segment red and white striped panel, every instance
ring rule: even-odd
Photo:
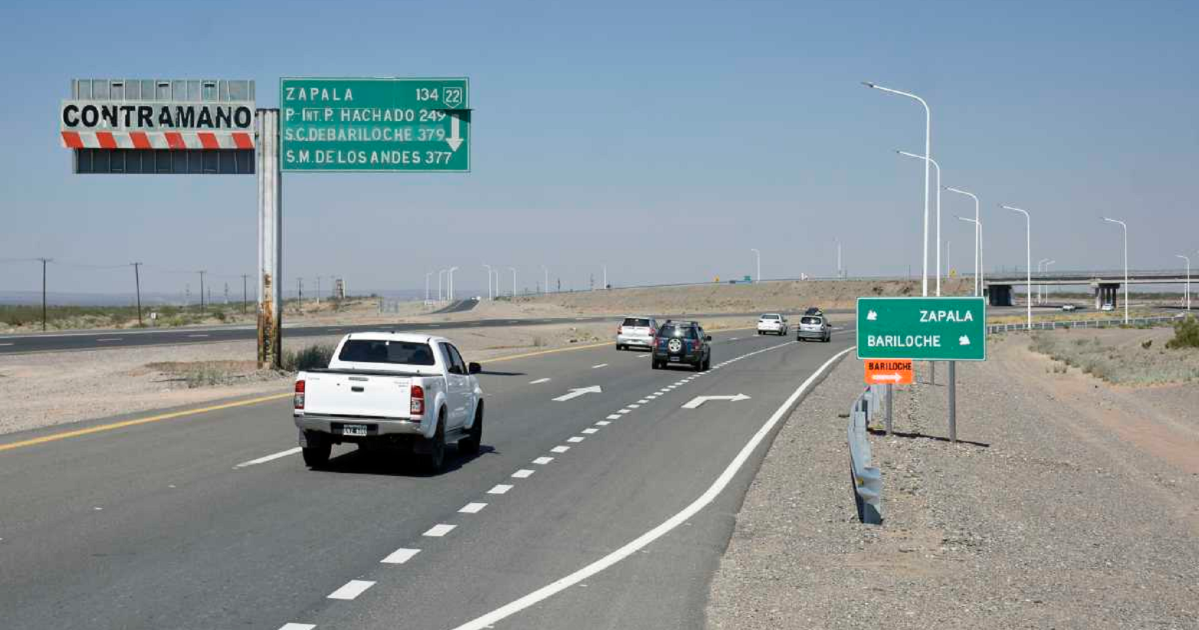
[[[254,136],[251,132],[231,131],[210,132],[206,131],[79,131],[61,131],[63,147],[73,149],[91,148],[98,149],[158,149],[181,150],[206,149],[254,149]]]

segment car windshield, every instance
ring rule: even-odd
[[[801,319],[801,323],[804,324],[818,325],[822,323],[822,319],[818,317],[804,317]]]
[[[689,339],[697,339],[698,335],[694,326],[677,326],[669,325],[663,327],[659,336],[664,337],[673,337]]]
[[[623,323],[623,326],[632,327],[650,327],[650,320],[641,318],[626,318]]]
[[[344,344],[338,356],[339,361],[350,362],[431,366],[435,364],[433,353],[429,345],[425,343],[384,340],[359,340],[351,339]]]

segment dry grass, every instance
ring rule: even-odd
[[[1035,334],[1029,346],[1031,350],[1047,356],[1060,363],[1053,366],[1053,373],[1065,373],[1068,367],[1073,367],[1110,383],[1130,385],[1147,385],[1188,382],[1199,378],[1199,350],[1191,348],[1173,349],[1165,347],[1173,332],[1168,329],[1152,329],[1146,330],[1129,328],[1098,331],[1058,331]]]
[[[181,384],[190,389],[228,385],[247,382],[251,380],[266,380],[277,376],[269,370],[259,371],[255,361],[217,360],[219,361],[193,361],[189,362],[177,361],[148,363],[145,367],[163,375],[168,382]]]

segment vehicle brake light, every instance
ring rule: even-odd
[[[297,410],[303,410],[305,407],[305,380],[299,380],[295,382],[294,397],[294,408]]]
[[[422,387],[418,385],[412,385],[410,391],[410,414],[416,416],[420,416],[424,414],[425,406],[424,391]]]
[[[656,337],[656,333],[657,333],[656,329],[652,328],[651,327],[649,333],[651,337]]]

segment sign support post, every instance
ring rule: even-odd
[[[885,419],[885,430],[887,436],[891,436],[892,432],[893,402],[893,384],[887,384],[886,387],[887,409]]]
[[[956,432],[956,361],[949,361],[948,364],[949,373],[948,378],[948,422],[950,443],[957,443]]]
[[[282,254],[282,182],[279,147],[279,109],[258,109],[256,119],[257,142],[258,224],[259,241],[258,254],[258,275],[257,360],[259,369],[282,369],[281,339],[282,299],[281,270]]]

